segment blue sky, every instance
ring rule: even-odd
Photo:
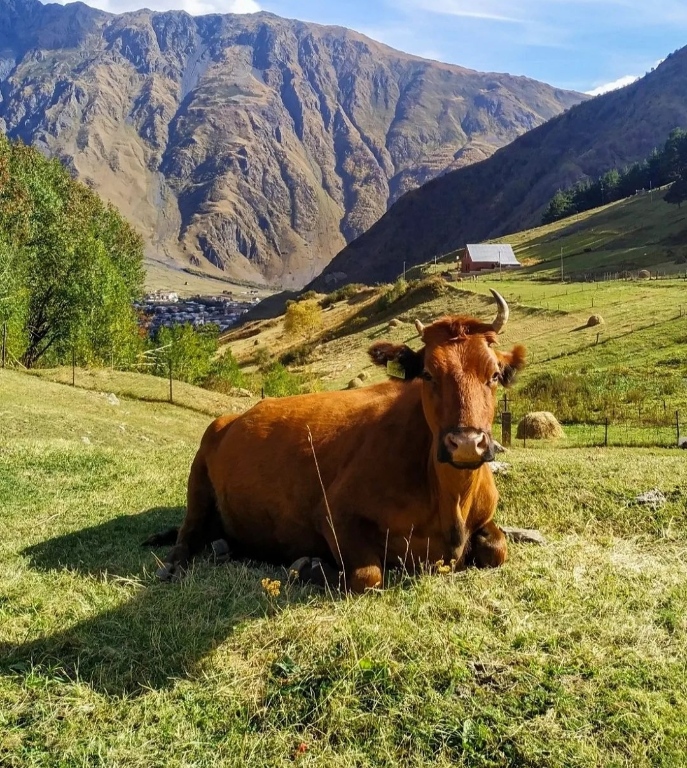
[[[92,5],[116,12],[144,6],[160,10],[183,8],[191,13],[268,11],[291,18],[349,27],[400,50],[480,70],[526,75],[562,87],[585,91],[642,75],[670,52],[687,44],[687,0],[509,0],[86,0]]]

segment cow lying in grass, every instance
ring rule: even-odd
[[[410,571],[421,563],[452,562],[457,566],[499,567],[507,558],[505,533],[493,522],[498,496],[489,463],[495,456],[491,431],[498,385],[508,386],[525,361],[522,345],[507,353],[495,350],[497,335],[507,323],[509,311],[505,300],[493,290],[498,308],[496,319],[488,324],[472,317],[450,316],[426,326],[415,323],[424,345],[419,351],[385,342],[375,343],[368,352],[375,364],[386,366],[392,378],[384,383],[359,389],[264,400],[244,414],[220,417],[207,428],[189,474],[187,514],[158,576],[168,580],[183,571],[192,557],[214,540],[226,539],[231,556],[287,565],[296,561],[301,577],[313,576],[313,557],[329,565],[328,574],[341,572],[344,586],[358,593],[381,585],[385,568],[403,563]],[[163,544],[170,532],[149,538],[148,544]]]

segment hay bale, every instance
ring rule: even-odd
[[[348,383],[347,389],[351,389],[358,388],[364,386],[364,382],[358,377],[357,377],[353,379]]]
[[[554,415],[549,412],[532,412],[527,414],[520,420],[517,430],[517,438],[521,439],[525,438],[530,439],[556,439],[564,437],[564,433],[560,425]]]
[[[364,381],[369,378],[368,374],[366,372],[362,372],[360,373],[359,373],[357,378],[358,378],[363,381]]]
[[[389,323],[389,327],[392,328],[400,327],[404,325],[405,323],[401,320],[398,318],[393,318]]]
[[[638,273],[638,278],[641,279],[649,279],[651,278],[651,274],[649,270],[640,270]]]
[[[590,316],[586,324],[588,328],[600,325],[604,322],[603,318],[599,315],[595,314]]]

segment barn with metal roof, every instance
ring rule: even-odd
[[[505,269],[514,269],[522,266],[518,261],[510,244],[468,244],[461,255],[461,272],[472,272]]]

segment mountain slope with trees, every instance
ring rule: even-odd
[[[671,55],[656,69],[634,84],[583,103],[524,135],[483,162],[445,175],[402,197],[376,225],[338,254],[313,286],[326,290],[340,281],[371,282],[394,280],[402,271],[404,262],[409,267],[462,247],[467,242],[477,242],[535,226],[539,223],[546,206],[558,189],[568,187],[585,178],[597,178],[610,168],[623,166],[643,160],[678,126],[687,126],[687,102],[684,97],[687,80],[687,47]]]
[[[317,275],[336,253],[374,224],[400,195],[443,172],[489,157],[494,151],[586,97],[521,77],[480,73],[403,54],[348,30],[287,20],[268,14],[190,16],[184,12],[108,14],[79,3],[43,5],[36,0],[0,0],[0,129],[59,158],[85,182],[115,204],[145,237],[148,257],[233,278],[288,287],[300,286]]]

